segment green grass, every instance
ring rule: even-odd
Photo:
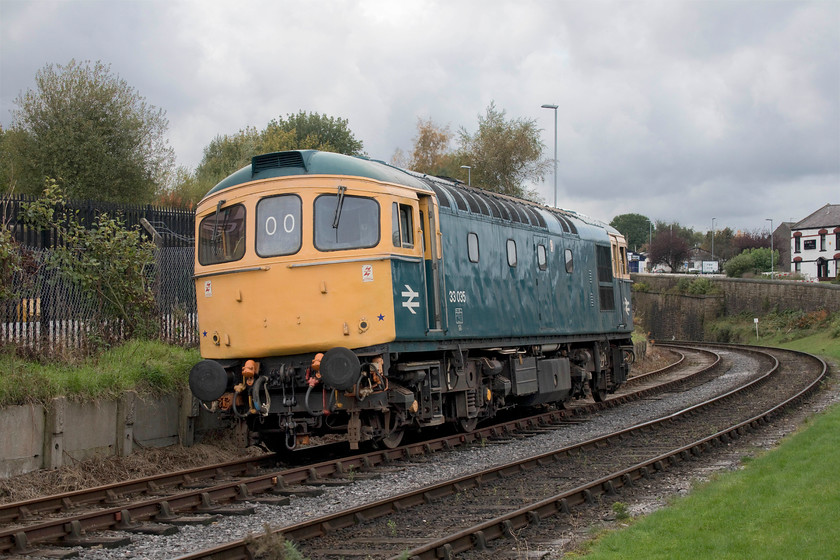
[[[109,350],[97,356],[74,363],[62,363],[57,361],[43,362],[21,359],[12,352],[0,352],[0,406],[46,401],[57,396],[82,399],[115,397],[127,390],[135,390],[142,394],[158,395],[186,385],[190,368],[200,360],[197,350],[167,345],[160,342],[134,340]]]
[[[772,313],[759,317],[757,338],[753,316],[740,315],[723,318],[705,326],[705,336],[707,341],[732,342],[779,347],[802,351],[840,360],[840,313],[830,314],[826,312],[796,312]]]
[[[840,456],[840,406],[835,406],[808,423],[808,428],[785,440],[779,448],[747,463],[743,470],[723,475],[695,490],[691,495],[677,500],[669,507],[638,520],[627,529],[608,533],[593,543],[588,552],[581,551],[587,560],[639,558],[686,559],[706,558],[725,559],[840,558],[840,532],[836,529],[840,511],[840,480],[836,477]]]
[[[840,338],[834,337],[829,331],[822,332],[791,341],[784,341],[771,339],[761,342],[761,344],[780,347],[828,357],[840,360]]]

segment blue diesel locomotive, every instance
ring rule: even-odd
[[[303,149],[262,155],[215,186],[197,206],[195,274],[202,358],[189,375],[192,392],[208,408],[236,420],[271,449],[293,448],[311,435],[344,431],[352,448],[367,440],[398,446],[405,431],[448,423],[468,431],[506,407],[551,406],[589,395],[600,402],[626,380],[633,357],[631,299],[625,240],[615,229],[581,215],[466,186],[457,181],[410,172],[373,160]]]

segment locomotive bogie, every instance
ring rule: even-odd
[[[516,406],[556,406],[590,394],[598,401],[624,383],[632,356],[630,295],[624,241],[616,231],[580,216],[497,195],[490,195],[449,181],[408,173],[377,162],[320,152],[302,151],[263,155],[215,187],[199,205],[197,216],[196,286],[203,361],[195,367],[189,380],[195,396],[211,408],[236,416],[272,448],[290,447],[314,434],[344,431],[352,448],[369,439],[391,446],[398,444],[404,431],[450,423],[466,431],[505,408]]]

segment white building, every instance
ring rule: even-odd
[[[791,272],[797,272],[808,278],[824,280],[831,280],[837,277],[840,272],[840,228],[840,204],[827,204],[791,227]]]

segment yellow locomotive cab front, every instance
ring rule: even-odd
[[[323,351],[333,347],[359,348],[393,341],[395,334],[389,250],[380,248],[390,229],[390,198],[385,191],[357,178],[327,177],[292,177],[259,181],[218,192],[203,200],[197,211],[198,246],[195,276],[202,357],[213,359],[252,358]]]

